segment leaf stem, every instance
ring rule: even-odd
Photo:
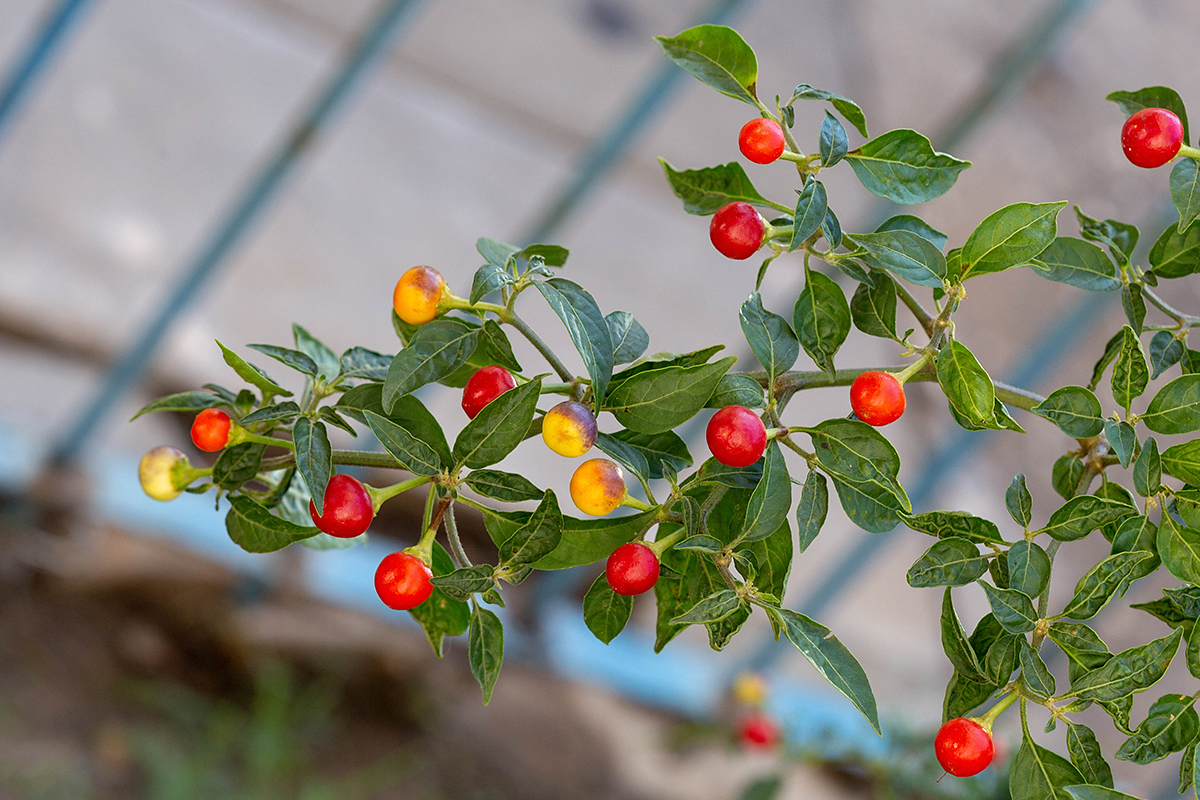
[[[564,383],[574,383],[575,376],[565,365],[541,337],[520,317],[514,312],[502,308],[498,315],[502,321],[510,325],[520,332],[542,354]]]
[[[1003,712],[1021,697],[1020,693],[1014,690],[1010,690],[1009,694],[1007,695],[998,702],[982,716],[976,719],[986,732],[991,733],[992,727],[994,722],[999,716]]]
[[[1190,327],[1192,325],[1200,324],[1200,317],[1196,317],[1188,315],[1176,309],[1168,304],[1148,287],[1143,285],[1142,290],[1142,295],[1165,314],[1173,319],[1177,324],[1178,328]]]
[[[457,525],[453,503],[452,501],[446,509],[445,522],[452,553],[459,564],[459,568],[468,567],[472,565],[470,560],[466,554],[461,541]]]
[[[432,481],[432,477],[418,476],[413,478],[383,487],[375,487],[363,485],[372,500],[374,513],[378,513],[383,503],[395,496],[416,487],[423,485]]]

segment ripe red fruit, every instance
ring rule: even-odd
[[[464,411],[470,419],[474,419],[483,408],[501,394],[514,388],[516,384],[515,379],[509,371],[500,366],[486,366],[476,371],[471,377],[464,388],[461,405]]]
[[[771,718],[763,714],[755,713],[744,718],[739,727],[739,738],[743,744],[747,746],[765,749],[774,747],[779,743],[782,737],[779,728]]]
[[[416,556],[403,552],[395,552],[384,557],[376,571],[374,580],[377,593],[383,603],[394,610],[409,610],[421,604],[431,595],[433,588],[431,581],[432,574],[430,568]]]
[[[767,444],[767,437],[765,427],[761,419],[752,411],[746,407],[734,405],[720,409],[710,420],[706,430],[707,443],[712,454],[719,462],[728,466],[743,467],[752,464],[762,456]]]
[[[749,160],[758,164],[768,164],[778,159],[785,149],[785,138],[781,125],[773,120],[758,118],[747,122],[742,128],[739,134],[739,150]]]
[[[606,564],[606,577],[611,588],[618,594],[630,596],[644,593],[653,587],[660,575],[660,566],[658,558],[651,548],[640,542],[630,542],[620,546],[611,553]]]
[[[963,718],[956,718],[945,723],[937,733],[934,744],[935,754],[939,763],[949,774],[959,777],[968,777],[979,773],[992,762],[995,752],[992,737],[978,722]]]
[[[329,480],[325,490],[322,513],[318,514],[314,503],[310,499],[310,515],[317,528],[323,532],[339,538],[352,538],[365,532],[371,523],[374,513],[374,507],[370,496],[361,482],[347,474],[335,474]]]
[[[191,437],[196,447],[207,452],[214,452],[222,449],[227,445],[231,422],[229,415],[219,409],[209,408],[201,411],[196,417],[191,428]]]
[[[903,387],[893,375],[878,370],[861,373],[853,382],[850,391],[851,408],[860,420],[872,426],[884,426],[900,418],[906,407],[906,400]]]
[[[751,257],[762,246],[767,224],[753,206],[745,202],[734,202],[724,206],[715,213],[710,224],[710,238],[716,249],[728,258],[743,260]]]
[[[1127,119],[1122,129],[1121,138],[1124,153],[1134,165],[1145,168],[1154,168],[1164,165],[1177,155],[1183,142],[1184,135],[1183,126],[1178,116],[1169,110],[1161,108],[1146,108],[1135,113]]]

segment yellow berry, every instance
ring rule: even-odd
[[[753,707],[759,707],[763,705],[766,699],[767,689],[766,683],[762,676],[752,672],[742,672],[735,678],[732,689],[734,698],[740,704]]]
[[[575,470],[570,483],[570,494],[577,508],[584,513],[593,516],[604,516],[617,508],[625,497],[626,489],[621,468],[615,462],[601,458],[594,458],[584,462]]]
[[[393,307],[397,315],[408,324],[421,325],[433,320],[437,316],[439,303],[443,294],[444,280],[436,270],[427,266],[416,266],[406,271],[396,285],[393,296]]]
[[[587,407],[573,400],[566,400],[551,408],[544,416],[542,426],[542,437],[549,448],[557,454],[570,458],[582,456],[594,445],[597,435],[597,426],[595,417]]]
[[[187,463],[185,455],[177,448],[163,445],[148,451],[141,460],[139,466],[139,480],[145,493],[155,500],[166,501],[172,500],[181,494],[182,489],[176,487],[173,474],[177,465]]]

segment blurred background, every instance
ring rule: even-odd
[[[1008,202],[1069,200],[1090,215],[1142,225],[1142,253],[1171,219],[1165,172],[1134,169],[1119,151],[1120,111],[1105,94],[1165,83],[1200,108],[1199,17],[1194,0],[995,0],[991,2],[864,0],[558,0],[3,0],[0,4],[0,405],[0,796],[18,798],[727,798],[1006,797],[1000,773],[940,782],[929,752],[950,670],[938,640],[939,591],[909,589],[903,575],[929,541],[913,532],[864,535],[834,509],[821,537],[794,565],[789,603],[828,624],[864,665],[879,699],[887,738],[881,740],[787,643],[775,643],[759,614],[722,654],[693,632],[652,655],[653,602],[638,601],[630,628],[606,648],[584,629],[578,600],[598,570],[550,575],[509,591],[506,663],[491,706],[482,707],[459,640],[439,662],[405,614],[385,613],[370,585],[379,556],[415,540],[420,498],[388,505],[363,549],[247,556],[230,543],[208,498],[187,496],[163,506],[141,495],[134,472],[141,452],[164,442],[186,449],[188,419],[160,415],[125,421],[156,395],[235,379],[212,342],[289,344],[294,320],[339,352],[355,344],[395,353],[388,301],[397,277],[412,264],[433,264],[462,295],[479,265],[475,238],[552,241],[572,248],[565,275],[589,288],[604,311],[630,310],[651,333],[651,352],[724,343],[750,363],[736,317],[759,262],[728,262],[709,245],[706,219],[683,214],[655,158],[689,169],[732,161],[748,109],[671,67],[652,38],[706,20],[736,25],[759,53],[759,96],[785,96],[802,81],[855,99],[874,134],[909,126],[973,165],[948,195],[913,210],[960,244],[982,217]],[[1025,273],[973,281],[956,330],[994,376],[1039,392],[1089,379],[1093,362],[1123,319],[1118,295],[1093,296]],[[915,386],[903,421],[889,431],[906,463],[901,476],[919,510],[951,507],[1006,522],[1002,495],[1015,472],[1028,474],[1036,523],[1057,507],[1049,467],[1071,444],[1047,423],[1024,414],[1028,435],[959,432],[935,388]],[[845,230],[867,230],[895,211],[864,192],[846,167],[822,175]],[[789,738],[783,750],[746,749],[736,738],[758,688],[737,676],[762,675],[766,709]],[[1167,629],[1123,603],[1095,621],[1114,652]],[[1143,768],[1115,761],[1118,788],[1149,797],[1174,796],[1177,758]],[[526,443],[505,464],[564,496],[573,465]],[[1050,602],[1061,605],[1108,544],[1097,536],[1063,551]],[[787,316],[801,285],[798,259],[779,259],[762,287],[766,306]],[[798,425],[846,413],[844,389],[801,394],[785,419]],[[855,333],[837,357],[841,367],[893,365],[895,346]],[[746,167],[761,192],[787,203],[796,179],[790,166]],[[422,395],[451,435],[465,422],[455,391],[433,387]],[[556,317],[531,298],[521,311],[563,353],[574,355]],[[796,138],[814,152],[824,105],[798,104]],[[1196,313],[1200,288],[1194,276],[1169,287],[1174,305]],[[968,629],[987,607],[972,588],[955,596]],[[1122,740],[1103,714],[1086,712],[1110,755]],[[488,553],[479,518],[463,518],[468,544]],[[1127,602],[1158,597],[1157,577],[1135,585]],[[1193,691],[1193,682],[1178,663],[1163,685]],[[998,734],[1011,755],[1019,734],[1003,719]],[[1063,751],[1061,728],[1042,742]],[[1157,690],[1134,705],[1139,721]],[[1068,210],[1059,231],[1076,233]]]

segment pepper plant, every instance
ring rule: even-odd
[[[236,391],[213,385],[156,400],[142,411],[199,412],[192,435],[199,448],[221,452],[210,468],[195,467],[175,448],[157,448],[141,462],[142,486],[156,499],[211,491],[228,502],[227,531],[248,552],[272,552],[297,543],[323,549],[355,542],[387,499],[417,488],[428,493],[419,540],[383,561],[374,579],[383,602],[414,615],[440,656],[445,637],[466,633],[469,664],[488,701],[503,661],[503,589],[535,572],[607,562],[581,603],[585,623],[606,644],[626,626],[635,596],[654,591],[657,651],[690,625],[705,626],[712,648],[723,648],[757,609],[879,730],[877,707],[865,670],[826,626],[787,607],[784,595],[792,561],[812,544],[827,517],[830,483],[851,522],[878,534],[903,525],[934,540],[906,574],[910,586],[943,590],[942,641],[955,673],[947,686],[936,756],[951,775],[974,775],[992,761],[991,726],[999,714],[1016,704],[1024,734],[1009,771],[1013,798],[1115,798],[1107,755],[1143,764],[1183,751],[1182,786],[1193,783],[1200,727],[1195,695],[1162,695],[1138,725],[1131,718],[1133,696],[1157,683],[1182,645],[1190,673],[1200,675],[1200,439],[1168,439],[1200,431],[1200,354],[1186,340],[1199,321],[1160,296],[1167,282],[1200,272],[1200,178],[1182,99],[1165,86],[1109,95],[1127,116],[1121,144],[1133,164],[1151,168],[1173,161],[1169,189],[1180,218],[1158,236],[1144,265],[1132,257],[1141,233],[1134,225],[1073,210],[1080,236],[1058,234],[1065,201],[1013,203],[989,215],[959,244],[914,215],[893,216],[873,231],[845,232],[831,205],[821,173],[847,165],[867,191],[901,204],[921,203],[946,193],[970,163],[934,150],[926,136],[903,128],[870,138],[864,112],[848,98],[805,84],[767,104],[760,97],[755,53],[733,29],[706,24],[659,40],[668,58],[710,87],[752,108],[738,145],[749,161],[796,171],[797,197],[785,203],[759,194],[740,162],[687,170],[662,162],[665,177],[687,213],[711,217],[710,238],[730,258],[764,257],[738,319],[758,365],[738,371],[719,343],[690,352],[648,354],[648,331],[624,310],[604,314],[586,288],[564,276],[568,250],[548,243],[519,247],[484,238],[476,243],[483,261],[463,297],[429,266],[413,267],[400,277],[393,299],[396,355],[354,347],[338,355],[297,325],[292,346],[248,346],[304,376],[299,397],[223,344],[224,359],[248,386]],[[956,314],[979,276],[1019,269],[1088,291],[1119,293],[1128,321],[1107,343],[1087,386],[1062,386],[1046,397],[997,382],[955,334]],[[1054,464],[1052,490],[1062,501],[1044,525],[1033,527],[1032,494],[1021,474],[1003,491],[1011,521],[990,521],[965,510],[916,510],[899,480],[900,456],[880,429],[901,418],[908,381],[936,381],[948,400],[948,421],[967,429],[1024,432],[1024,425],[1057,426],[1070,450]],[[1165,624],[1167,633],[1114,655],[1088,623],[1105,605],[1162,568],[1183,583],[1138,606]],[[558,496],[498,466],[524,440],[540,436],[554,455],[604,454],[581,463],[570,482],[571,501],[590,520],[566,514]],[[1111,553],[1086,573],[1063,609],[1048,607],[1052,566],[1060,547],[1098,532],[1112,543]],[[467,422],[452,444],[415,392],[431,382],[462,388]],[[854,330],[895,342],[898,362],[866,369],[835,365],[839,349]],[[579,373],[522,319],[521,307],[541,301],[560,317],[584,369]],[[798,391],[849,385],[847,416],[815,421],[789,407]],[[487,564],[468,560],[454,519],[457,504],[479,509],[496,551]],[[757,288],[779,257],[803,270],[804,287],[797,298],[764,298]],[[1036,744],[1026,721],[1031,702],[1067,728],[1067,758]],[[1128,739],[1111,755],[1073,715],[1096,703]],[[992,608],[968,633],[954,609],[954,590],[975,584]],[[811,154],[799,146],[796,108],[811,101],[828,105]],[[709,458],[696,458],[675,430],[707,409]],[[331,426],[376,439],[383,449],[334,450],[326,433]],[[396,483],[370,487],[336,470],[347,465],[397,471]],[[545,363],[524,367],[513,354],[510,334],[528,339]],[[1059,648],[1070,663],[1064,681],[1045,667],[1043,647]],[[896,317],[901,306],[915,322],[908,330]],[[795,369],[802,350],[816,369]],[[768,308],[789,305],[790,319]]]

